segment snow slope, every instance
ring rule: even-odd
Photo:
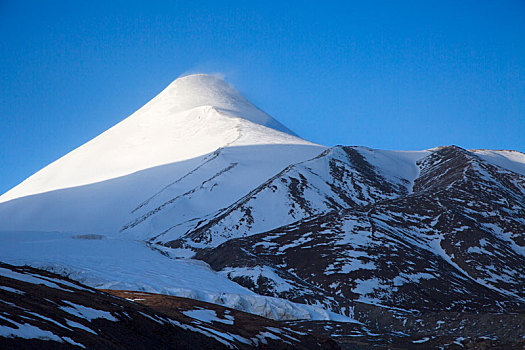
[[[139,228],[145,224],[154,232],[158,232],[153,241],[160,243],[180,244],[172,242],[180,239],[195,247],[207,247],[216,246],[230,239],[264,232],[314,215],[370,204],[383,199],[392,199],[410,192],[419,171],[415,162],[430,152],[425,151],[413,152],[373,150],[369,148],[336,146],[309,160],[291,165],[231,205],[207,217],[175,225],[169,223],[174,214],[166,215],[161,211],[154,210],[155,206],[145,205],[140,212],[151,213],[142,216],[143,220],[134,220],[135,226],[126,228],[127,232]],[[156,221],[157,225],[152,225],[151,221]],[[160,221],[164,221],[165,225],[161,226]]]
[[[479,156],[484,160],[492,164],[506,169],[525,176],[525,154],[517,151],[507,150],[470,150],[474,153]]]

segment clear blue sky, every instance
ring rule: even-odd
[[[42,1],[0,0],[0,192],[4,192],[44,166],[97,135],[135,111],[181,74],[196,72],[220,72],[254,103],[306,139],[327,145],[360,145],[388,149],[425,149],[440,145],[456,144],[463,147],[525,150],[525,1],[298,1],[71,1]]]

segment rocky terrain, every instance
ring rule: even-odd
[[[266,232],[230,240],[216,247],[201,250],[196,256],[237,282],[262,294],[282,297],[299,302],[321,303],[337,310],[350,310],[354,300],[410,310],[418,310],[520,312],[524,311],[525,262],[523,240],[525,229],[525,176],[486,163],[474,153],[452,146],[433,151],[419,161],[420,175],[414,181],[412,191],[398,191],[395,199],[395,188],[386,180],[377,180],[383,187],[360,184],[377,197],[369,196],[364,204],[348,203],[348,209],[335,209],[326,214],[315,215],[288,225]],[[368,171],[373,173],[365,178],[372,180],[380,176],[369,163],[360,158],[361,177]],[[308,209],[306,182],[302,191],[295,194],[296,201]],[[195,239],[193,232],[188,239]]]

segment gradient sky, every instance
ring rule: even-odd
[[[0,192],[4,192],[44,166],[87,141],[134,112],[180,75],[199,72],[220,73],[250,100],[304,138],[325,145],[359,145],[387,149],[421,149],[453,144],[463,147],[525,150],[525,1],[293,1],[42,1],[0,0]]]

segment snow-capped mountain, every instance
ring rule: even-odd
[[[138,215],[143,207],[150,208],[166,198],[169,204],[162,207],[162,213],[147,225],[141,225],[136,237],[145,238],[165,226],[163,217],[169,217],[169,226],[205,216],[227,206],[290,164],[313,158],[326,148],[300,139],[278,122],[248,102],[223,80],[207,75],[193,75],[177,79],[162,92],[138,111],[115,126],[46,167],[0,197],[1,208],[0,213],[0,229],[63,231],[112,234],[143,219]]]
[[[193,75],[177,79],[158,95],[135,113],[105,132],[46,167],[0,197],[4,201],[24,196],[99,182],[123,176],[154,167],[195,158],[213,152],[222,147],[273,143],[296,144],[308,144],[307,142],[290,135],[291,131],[247,101],[223,80],[210,75]],[[265,126],[273,130],[259,128]]]
[[[215,76],[193,75],[177,79],[149,103],[117,125],[48,166],[0,197],[0,261],[17,265],[26,264],[63,274],[95,288],[137,290],[187,297],[226,306],[280,320],[300,319],[348,322],[340,330],[360,324],[380,332],[402,332],[407,323],[421,331],[421,324],[435,322],[436,313],[470,313],[525,314],[525,155],[516,151],[466,150],[453,145],[420,151],[389,151],[351,146],[326,147],[305,141],[246,100],[228,84]],[[488,324],[475,331],[498,338]],[[510,316],[505,322],[515,325],[520,316]],[[462,322],[454,330],[467,333]]]

